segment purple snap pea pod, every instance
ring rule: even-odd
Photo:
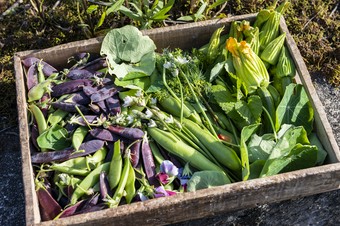
[[[87,122],[91,124],[98,123],[98,121],[104,121],[107,119],[101,115],[100,116],[96,115],[85,115],[84,114],[84,118],[81,117],[80,116],[76,118],[74,122],[72,123],[75,124],[81,125],[83,126],[87,126],[86,121],[85,123],[84,119],[85,118]]]
[[[101,111],[106,115],[108,115],[109,112],[106,106],[104,101],[103,101],[96,102],[96,105],[98,105]]]
[[[58,70],[49,64],[42,60],[35,57],[29,57],[23,60],[22,59],[22,64],[27,68],[32,67],[30,66],[35,65],[41,62],[42,66],[43,64],[43,68],[42,70],[45,76],[48,77],[52,74],[58,72]]]
[[[142,139],[144,135],[144,133],[141,129],[137,128],[131,128],[119,126],[116,125],[116,126],[111,125],[107,127],[107,129],[116,134],[131,140]]]
[[[91,72],[87,70],[83,69],[72,69],[74,70],[70,70],[68,74],[67,73],[66,77],[73,80],[83,79],[87,79],[92,78],[94,77],[94,73]]]
[[[31,159],[31,160],[33,164],[46,163],[55,161],[56,162],[65,161],[74,158],[91,154],[102,148],[104,145],[104,141],[100,140],[90,140],[86,142],[85,142],[80,145],[79,150],[84,150],[82,151],[75,152],[73,148],[72,150],[71,148],[60,151],[40,152],[32,154]]]
[[[88,105],[91,101],[89,97],[82,91],[81,91],[74,93],[70,94],[67,98],[63,99],[64,102],[70,103],[74,103],[82,105]]]
[[[53,97],[57,97],[67,94],[73,93],[79,91],[83,89],[83,86],[87,86],[93,83],[92,82],[92,81],[88,79],[79,79],[77,80],[72,80],[64,82],[54,86],[52,89],[53,92],[51,93]]]
[[[87,85],[83,87],[83,92],[89,97],[95,93],[98,92],[99,88],[98,87],[94,87],[91,85]]]
[[[39,203],[39,206],[41,217],[43,221],[52,220],[59,214],[62,210],[61,206],[58,203],[47,190],[42,182],[37,182],[36,185],[37,190],[36,191]]]
[[[140,155],[142,140],[139,140],[133,144],[130,149],[131,153],[131,163],[134,168],[137,168],[139,164]]]
[[[150,185],[154,185],[156,187],[160,186],[160,184],[157,178],[156,177],[156,166],[153,157],[151,149],[149,145],[149,142],[147,137],[145,136],[143,139],[141,146],[141,150],[143,162],[143,164],[146,176],[150,184]]]
[[[55,219],[57,219],[67,217],[74,215],[75,215],[75,214],[77,210],[83,208],[81,207],[85,204],[85,200],[82,200],[73,205],[68,207],[59,214]]]
[[[35,64],[33,65],[31,65],[28,70],[26,76],[27,81],[26,82],[28,91],[29,90],[33,87],[37,85],[39,83],[38,80],[38,74],[37,74],[38,72]]]
[[[121,113],[121,106],[120,101],[117,95],[115,95],[106,99],[105,100],[106,105],[108,109],[109,114],[114,115]]]
[[[106,141],[109,141],[114,142],[122,138],[118,136],[117,135],[110,132],[109,130],[101,128],[93,128],[93,129],[88,132],[94,137],[94,138]]]
[[[68,112],[77,113],[78,111],[77,112],[76,106],[80,109],[82,113],[86,114],[90,112],[90,111],[86,106],[78,104],[72,103],[67,103],[60,101],[62,102],[55,102],[51,104],[54,108],[57,108]]]
[[[100,196],[102,200],[106,199],[108,195],[109,196],[112,197],[112,195],[113,195],[109,185],[109,183],[106,172],[102,171],[100,174],[99,178],[100,192]]]
[[[85,69],[89,71],[97,71],[104,68],[108,66],[105,58],[98,58],[94,60],[89,62],[85,65],[81,67],[78,68],[80,69]]]
[[[101,110],[101,109],[98,105],[94,103],[90,103],[88,106],[89,108],[93,113],[98,115],[102,113]]]
[[[97,102],[102,101],[112,96],[118,92],[116,88],[111,86],[112,87],[104,87],[99,90],[95,93],[90,96],[92,97],[90,97],[93,102]]]

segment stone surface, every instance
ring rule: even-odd
[[[213,217],[173,224],[177,226],[196,225],[304,225],[340,225],[340,190],[335,191],[286,201],[278,203],[262,205],[255,208],[228,213],[217,215]],[[21,159],[19,141],[18,128],[9,128],[0,130],[0,225],[25,225],[25,212],[24,191],[21,174]],[[340,144],[340,90],[329,85],[321,75],[313,75],[312,78],[318,94],[325,107],[328,119],[330,122],[338,144]],[[0,117],[1,121],[6,119]]]

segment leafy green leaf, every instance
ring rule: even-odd
[[[71,144],[69,139],[68,138],[68,131],[60,125],[57,124],[46,130],[37,138],[37,142],[40,148],[45,149],[58,150],[62,150],[70,146]]]
[[[241,160],[242,168],[242,180],[244,181],[248,180],[250,174],[248,150],[247,145],[246,143],[249,138],[255,133],[258,128],[260,124],[253,124],[243,128],[241,132],[240,145]]]
[[[280,172],[294,160],[298,158],[296,150],[304,151],[305,148],[313,152],[314,152],[314,148],[310,148],[309,141],[305,129],[301,126],[296,127],[292,125],[283,125],[282,131],[278,131],[278,140],[266,162],[261,173],[260,177],[270,176],[276,174]],[[309,162],[313,158],[307,157],[305,164],[312,165],[316,163],[317,152],[315,152],[315,161]],[[304,145],[307,147],[302,148],[298,145]],[[297,147],[299,147],[293,151],[292,150]],[[307,155],[309,156],[309,151]],[[303,165],[300,166],[303,167]]]
[[[120,86],[125,88],[134,89],[141,89],[146,90],[150,85],[150,81],[149,77],[141,77],[143,78],[139,78],[133,79],[120,81],[119,79],[115,79],[114,83],[116,84],[114,85]]]
[[[251,164],[250,165],[250,174],[248,180],[253,179],[259,178],[260,174],[265,163],[265,160],[257,160]]]
[[[198,190],[222,185],[231,183],[228,177],[223,173],[219,171],[196,171],[192,176],[187,183],[187,189],[189,192]]]
[[[298,84],[293,84],[293,83],[287,86],[283,97],[276,111],[276,130],[280,129],[281,125],[286,124],[291,124],[297,126],[303,126],[308,134],[312,131],[313,127],[314,112],[308,97],[302,85]]]
[[[309,140],[311,144],[317,146],[318,150],[317,160],[316,164],[318,165],[322,165],[324,163],[325,159],[327,156],[327,151],[324,149],[322,144],[319,139],[315,133],[311,133],[308,137]]]
[[[273,134],[264,134],[263,136],[259,136],[255,133],[251,138],[248,144],[249,162],[254,162],[258,160],[267,160],[272,150],[275,145],[274,136]]]
[[[105,37],[102,44],[101,49],[101,55],[106,55],[107,60],[108,64],[109,73],[117,76],[121,80],[127,80],[141,77],[148,76],[152,73],[155,67],[155,52],[156,47],[153,41],[147,36],[143,36],[141,32],[135,27],[130,25],[127,25],[121,28],[111,30]]]

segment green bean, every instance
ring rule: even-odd
[[[47,123],[51,126],[52,126],[59,123],[64,117],[68,115],[68,112],[64,111],[60,109],[57,109],[57,110],[50,114],[49,115],[48,120],[47,118]]]
[[[122,163],[122,158],[120,150],[120,140],[119,140],[114,143],[114,153],[112,159],[110,163],[110,169],[108,174],[108,178],[109,184],[111,189],[115,188],[118,184],[120,180],[121,176],[122,168],[123,161]]]
[[[82,197],[87,192],[89,188],[93,187],[99,180],[99,176],[102,171],[105,171],[106,173],[109,171],[110,163],[103,163],[103,164],[99,166],[90,173],[83,179],[81,183],[77,185],[77,187],[73,193],[71,197],[71,202],[70,202],[72,205],[76,203],[78,199]]]
[[[131,203],[131,202],[134,197],[136,193],[135,182],[136,178],[134,168],[133,170],[132,164],[129,164],[130,167],[129,168],[128,177],[125,188],[126,196],[125,196],[127,204]]]
[[[47,128],[47,124],[44,116],[42,112],[39,107],[38,107],[34,104],[30,104],[29,107],[30,111],[32,112],[34,117],[36,121],[38,126],[38,130],[39,134],[42,134]]]
[[[77,152],[79,149],[79,148],[88,132],[88,128],[84,126],[79,126],[74,132],[72,136],[72,143],[73,147]]]
[[[195,149],[188,145],[184,142],[176,137],[170,132],[164,131],[155,127],[149,127],[147,130],[149,135],[159,144],[165,149],[169,152],[177,156],[185,161],[190,163],[194,167],[199,170],[212,170],[219,171],[225,173],[221,168],[212,162],[199,152]]]
[[[235,151],[229,147],[221,143],[220,140],[210,133],[208,129],[206,129],[189,120],[184,119],[184,126],[190,130],[206,147],[217,160],[218,161],[223,165],[231,169],[232,170],[239,171],[241,168],[241,162]]]

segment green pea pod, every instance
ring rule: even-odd
[[[78,158],[70,159],[61,163],[55,163],[50,166],[50,169],[58,171],[64,173],[75,175],[86,176],[90,171],[87,167],[87,162],[86,157],[76,157]]]
[[[42,112],[39,107],[38,108],[35,104],[31,104],[30,103],[29,108],[33,115],[36,121],[38,126],[38,130],[39,134],[42,134],[47,128],[47,124],[44,116]]]
[[[51,126],[52,126],[59,123],[63,118],[67,116],[68,112],[64,111],[60,109],[57,109],[57,110],[50,114],[49,115],[48,120],[47,118],[47,123]]]
[[[79,149],[79,148],[88,132],[88,127],[84,126],[79,126],[74,132],[72,136],[72,143],[73,147],[77,152]]]
[[[156,144],[154,143],[156,142],[149,141],[149,145],[150,147],[155,160],[156,160],[159,165],[165,160]]]
[[[110,163],[110,169],[108,174],[108,178],[109,184],[111,189],[115,188],[118,184],[120,180],[121,176],[122,168],[123,161],[122,163],[122,158],[120,150],[120,140],[119,140],[114,143],[114,153],[112,159]]]
[[[51,83],[51,80],[46,80],[46,81],[39,83],[33,87],[29,90],[27,95],[28,99],[28,102],[32,102],[38,100],[40,100],[47,91],[49,91],[49,87]]]
[[[104,146],[98,150],[91,156],[86,156],[86,160],[87,168],[89,169],[93,169],[97,167],[98,167],[98,165],[102,164],[102,163],[105,158],[107,154],[107,148]]]
[[[130,167],[129,168],[128,177],[125,188],[126,196],[125,196],[127,204],[131,203],[132,199],[134,198],[136,193],[135,182],[136,178],[134,168],[133,170],[132,164],[129,164]]]
[[[99,166],[90,173],[83,179],[81,183],[77,185],[77,187],[73,193],[71,197],[71,201],[70,202],[72,205],[76,203],[80,197],[81,198],[84,194],[85,195],[87,191],[95,185],[99,180],[99,176],[102,171],[106,172],[107,173],[109,171],[110,163],[103,163],[103,164]]]
[[[130,169],[131,167],[130,156],[129,154],[124,157],[124,165],[119,182],[119,183],[115,192],[111,200],[109,200],[109,204],[110,208],[117,207],[119,204],[124,194],[124,190],[127,184],[129,176]]]

